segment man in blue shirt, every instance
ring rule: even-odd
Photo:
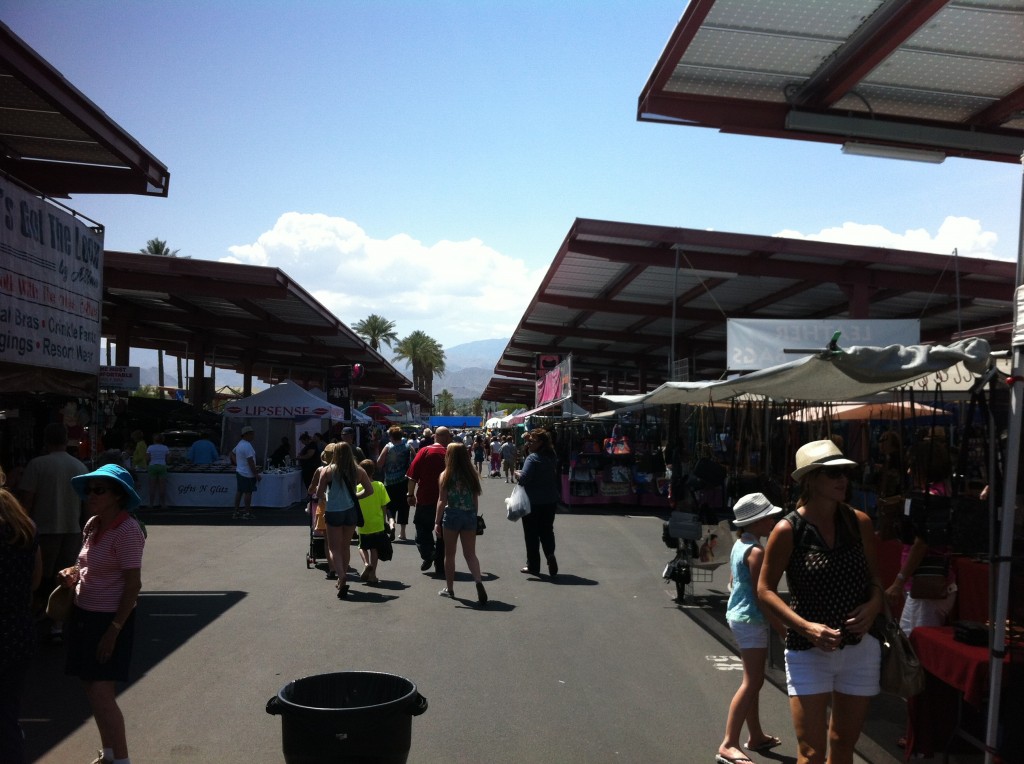
[[[217,461],[220,455],[216,445],[209,438],[209,434],[204,432],[203,437],[196,441],[190,446],[187,456],[190,463],[201,465],[211,464]]]

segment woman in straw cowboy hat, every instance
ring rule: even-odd
[[[883,604],[882,588],[878,578],[874,531],[869,516],[846,505],[850,468],[857,467],[829,440],[808,442],[797,451],[793,479],[800,484],[801,494],[797,508],[777,524],[769,537],[757,587],[760,604],[787,627],[785,658],[788,691],[801,764],[824,764],[847,764],[852,761],[854,746],[860,734],[872,695],[879,693],[880,645],[868,632]],[[788,606],[778,594],[778,583],[786,572],[791,598]]]

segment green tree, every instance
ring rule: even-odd
[[[147,241],[146,247],[139,250],[140,254],[177,258],[179,250],[171,250],[168,246],[166,241],[158,238],[154,238]],[[158,381],[157,386],[161,388],[164,384],[164,351],[158,348]],[[177,359],[177,369],[178,385],[179,389],[183,387],[182,370],[180,355]],[[162,397],[162,392],[158,397]]]
[[[471,416],[483,416],[484,412],[484,405],[482,399],[477,398],[472,401],[471,408]]]
[[[398,339],[394,322],[376,314],[371,315],[353,325],[353,331],[368,342],[373,350],[379,352],[381,343],[393,348]]]
[[[437,396],[437,406],[441,416],[449,416],[454,414],[454,396],[447,389],[443,389]]]
[[[412,368],[412,372],[414,388],[428,399],[432,400],[432,383],[434,374],[443,377],[445,370],[445,356],[442,346],[434,339],[420,330],[416,330],[396,343],[393,348],[394,352],[393,361],[406,361]]]

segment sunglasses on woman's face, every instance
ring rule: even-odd
[[[824,467],[821,471],[823,475],[830,479],[850,478],[851,474],[850,470],[847,467],[833,466],[831,467]]]
[[[106,486],[95,485],[91,486],[88,486],[83,490],[86,495],[92,494],[101,495],[108,493],[110,489]]]

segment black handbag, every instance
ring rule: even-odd
[[[484,519],[482,515],[478,514],[477,517],[477,522],[476,535],[483,535],[486,528],[486,524]]]

